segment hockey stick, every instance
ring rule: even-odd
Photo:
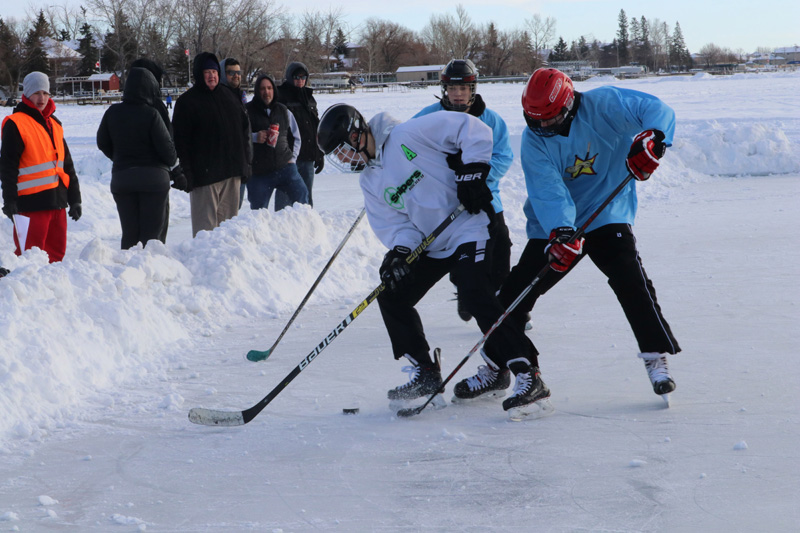
[[[440,385],[436,392],[429,397],[425,403],[417,407],[400,409],[397,413],[397,417],[412,417],[422,412],[433,400],[439,394],[443,393],[447,384],[464,365],[467,361],[485,342],[494,331],[531,291],[534,287],[551,269],[548,262],[538,273],[532,281],[507,308],[504,312]],[[568,242],[572,243],[583,236],[588,227],[629,182],[634,177],[630,172],[627,176],[592,214],[588,219],[575,233]]]
[[[189,420],[196,424],[212,426],[240,426],[248,423],[254,418],[294,379],[360,314],[385,290],[385,284],[381,283],[340,323],[274,388],[261,400],[251,407],[242,411],[225,411],[202,408],[192,408],[189,412]],[[422,252],[464,211],[464,206],[460,205],[421,242],[419,246],[406,256],[405,261],[410,264],[417,260]]]
[[[272,353],[302,309],[344,246],[365,214],[365,208],[362,208],[361,212],[346,234],[341,242],[330,258],[313,284],[288,322],[285,326],[277,339],[271,347],[265,351],[251,350],[246,355],[247,360],[257,362],[266,360]]]

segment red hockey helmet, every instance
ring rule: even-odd
[[[557,69],[549,68],[540,68],[533,73],[527,83],[522,95],[522,105],[526,121],[531,130],[538,135],[545,136],[552,136],[558,134],[567,123],[566,118],[574,104],[575,96],[572,80],[565,74]]]

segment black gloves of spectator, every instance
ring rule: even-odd
[[[82,214],[82,207],[80,202],[72,204],[69,208],[67,215],[75,221],[79,220]]]
[[[170,178],[172,182],[172,188],[182,191],[189,192],[190,190],[188,185],[188,181],[185,175],[181,166],[179,164],[170,171]]]

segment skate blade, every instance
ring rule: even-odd
[[[668,393],[660,395],[665,404],[665,407],[668,408],[670,407],[670,393]]]
[[[396,413],[400,411],[410,411],[422,406],[428,399],[428,396],[409,400],[390,400],[389,409]],[[435,410],[439,410],[446,407],[448,404],[441,393],[436,395],[426,407],[426,408],[431,408]]]
[[[478,396],[471,398],[461,398],[453,396],[450,403],[462,405],[467,404],[478,401],[485,400],[489,400],[497,398],[503,398],[506,394],[506,390],[497,390],[493,391],[490,391]]]
[[[537,419],[549,416],[554,413],[554,408],[549,398],[545,398],[530,404],[512,408],[508,410],[508,416],[510,420],[518,422],[524,420],[528,420]]]

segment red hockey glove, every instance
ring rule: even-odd
[[[558,272],[566,272],[570,267],[578,256],[582,254],[582,250],[584,239],[582,238],[577,239],[573,242],[569,242],[570,238],[574,235],[575,231],[572,227],[560,227],[551,231],[550,237],[550,241],[545,250],[552,269]]]
[[[646,130],[636,136],[631,146],[626,162],[627,167],[630,172],[638,181],[646,181],[659,165],[659,159],[665,154],[666,146],[663,142],[665,136],[660,130]]]

